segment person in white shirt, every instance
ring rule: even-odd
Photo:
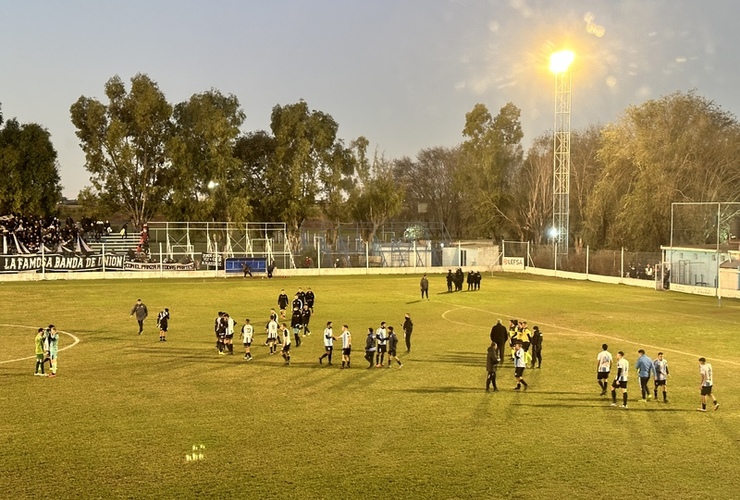
[[[341,369],[345,368],[345,363],[347,368],[350,368],[351,342],[351,334],[346,323],[342,327],[342,332],[340,336],[342,343],[342,358]]]
[[[516,342],[514,350],[514,355],[515,377],[517,384],[513,390],[520,390],[523,384],[525,392],[528,388],[528,384],[523,378],[523,374],[526,367],[526,352],[523,348],[521,342]]]
[[[243,341],[243,344],[245,352],[244,359],[247,360],[251,360],[252,356],[250,351],[253,338],[254,331],[249,319],[247,318],[241,330],[240,337]]]
[[[602,351],[597,356],[597,382],[602,389],[601,396],[606,395],[608,385],[608,381],[612,365],[612,355],[609,353],[607,344],[602,344]]]
[[[270,355],[273,355],[276,351],[275,345],[277,340],[278,330],[278,324],[276,320],[272,319],[267,323],[267,338],[268,344],[270,351]]]
[[[627,408],[627,397],[628,399],[627,389],[629,366],[629,362],[624,357],[623,351],[619,351],[617,354],[617,374],[612,384],[612,388],[611,392],[612,398],[612,402],[611,406],[617,406],[616,393],[616,389],[621,389],[623,400],[622,408]]]
[[[226,318],[226,330],[224,340],[224,344],[230,355],[233,355],[233,341],[234,331],[236,323],[233,318],[232,319],[228,313],[223,316]]]
[[[286,323],[282,323],[282,331],[283,343],[281,351],[281,354],[285,361],[285,365],[290,365],[290,356],[291,338],[291,334],[288,328]]]
[[[707,396],[712,397],[715,412],[719,407],[719,403],[713,393],[713,375],[712,366],[710,363],[706,363],[706,359],[702,356],[700,359],[699,357],[701,382],[700,386],[701,396],[701,408],[697,408],[698,411],[706,411]]]
[[[324,331],[324,342],[325,352],[319,359],[320,366],[323,362],[323,359],[328,357],[328,366],[332,365],[332,359],[333,343],[336,339],[333,335],[332,322],[328,321],[326,327]]]
[[[663,352],[659,352],[657,358],[653,361],[654,375],[655,373],[654,382],[654,395],[656,402],[658,397],[658,388],[662,386],[663,401],[667,404],[667,378],[669,374],[668,363],[663,356]]]
[[[383,366],[384,361],[384,357],[387,350],[387,339],[388,341],[386,326],[386,322],[382,321],[380,327],[376,331],[377,348],[376,359],[376,367],[379,368]]]

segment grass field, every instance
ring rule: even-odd
[[[433,276],[429,302],[418,300],[418,276],[289,278],[270,280],[223,279],[8,283],[0,285],[3,307],[0,313],[0,498],[614,498],[738,498],[740,487],[736,466],[740,458],[739,393],[740,342],[737,336],[740,304],[726,299],[719,308],[715,299],[609,285],[513,275],[485,276],[482,291],[447,294],[443,276]],[[629,410],[611,408],[595,382],[595,357],[604,341],[613,353],[623,349],[632,365],[641,346],[653,358],[661,348],[670,365],[669,402],[639,402],[639,383],[631,372]],[[486,347],[495,319],[524,318],[544,331],[543,368],[525,372],[531,390],[515,394],[511,363],[499,371],[499,393],[484,393]],[[299,287],[311,286],[318,296],[311,334],[294,353],[291,367],[262,347],[264,324],[282,286],[291,294]],[[362,352],[367,327],[386,321],[399,331],[406,311],[415,319],[412,354],[399,347],[404,368],[366,370]],[[258,326],[253,361],[244,363],[238,342],[233,356],[216,355],[211,324],[218,310],[227,310],[241,323],[248,316]],[[53,379],[32,376],[33,357],[34,328],[52,322],[81,341],[59,354],[59,376]],[[352,369],[318,366],[323,325],[330,318],[337,328],[347,322],[355,337]],[[716,394],[722,406],[718,412],[699,413],[699,355],[714,365]],[[151,312],[142,337],[128,312],[140,296]],[[167,343],[158,342],[155,314],[167,306],[173,315]],[[185,462],[193,444],[205,445],[203,461]],[[71,346],[73,338],[64,334],[61,347]]]

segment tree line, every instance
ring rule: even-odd
[[[311,109],[305,101],[273,106],[269,130],[240,131],[246,117],[236,96],[213,89],[193,95],[189,100],[172,105],[149,75],[136,74],[128,86],[116,75],[105,83],[106,103],[82,95],[69,109],[92,182],[80,194],[80,201],[100,215],[123,210],[137,227],[156,216],[185,221],[285,221],[292,244],[297,248],[301,225],[308,219],[322,219],[330,229],[330,241],[342,222],[362,222],[369,240],[387,220],[443,223],[453,238],[485,238],[545,242],[552,222],[553,157],[552,131],[542,133],[525,152],[519,107],[507,102],[495,115],[483,104],[476,104],[461,121],[462,142],[456,146],[424,148],[415,157],[387,158],[362,135],[347,142],[338,136],[339,124],[326,112]],[[671,201],[736,201],[740,194],[740,129],[737,119],[715,103],[693,92],[679,92],[627,108],[615,122],[572,132],[571,143],[570,220],[572,245],[652,251],[669,241]],[[19,204],[43,212],[52,208],[31,204],[30,198],[59,199],[59,173],[46,179],[52,194],[29,194]],[[0,143],[0,168],[13,170],[4,152],[5,142]]]

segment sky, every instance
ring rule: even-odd
[[[247,116],[242,131],[269,130],[271,108],[304,99],[310,108],[332,115],[339,125],[339,136],[347,143],[363,134],[386,158],[415,157],[421,149],[440,146],[453,147],[461,142],[465,116],[477,103],[484,103],[494,116],[508,101],[520,108],[525,150],[534,138],[553,129],[555,98],[554,76],[547,69],[551,52],[568,48],[577,54],[572,67],[572,129],[616,121],[629,106],[674,93],[693,90],[736,116],[740,111],[740,51],[736,47],[740,3],[735,0],[327,0],[126,0],[0,0],[0,102],[4,119],[17,118],[20,123],[35,122],[47,128],[58,154],[64,196],[74,198],[90,180],[68,108],[82,95],[104,101],[104,83],[115,74],[127,82],[137,73],[148,73],[173,105],[212,88],[237,96]]]

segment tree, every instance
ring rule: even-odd
[[[354,220],[361,223],[369,222],[372,227],[366,237],[368,242],[373,242],[378,229],[388,220],[398,214],[402,210],[405,193],[403,187],[394,176],[391,162],[376,153],[371,166],[367,171],[363,171],[358,183],[350,196],[349,203],[351,213]]]
[[[9,119],[0,130],[0,175],[3,180],[0,184],[0,209],[1,213],[21,212],[43,216],[53,215],[61,198],[61,189],[56,152],[51,141],[49,132],[38,124],[30,123],[21,125],[16,119]]]
[[[240,136],[236,141],[234,148],[234,155],[240,163],[240,173],[245,184],[245,188],[249,194],[250,211],[255,220],[266,221],[278,221],[277,211],[273,203],[273,198],[267,180],[268,173],[273,166],[275,154],[276,141],[268,132],[260,130]]]
[[[653,251],[670,240],[670,211],[672,202],[707,201],[736,201],[740,196],[740,126],[732,115],[722,110],[713,102],[694,94],[681,92],[628,108],[620,120],[604,129],[598,158],[604,165],[604,170],[593,190],[588,204],[587,233],[594,245],[617,247],[624,246],[637,251]]]
[[[553,194],[553,139],[551,133],[546,133],[536,138],[529,149],[521,166],[516,172],[512,183],[513,205],[519,241],[533,241],[540,244],[547,236],[547,231],[552,225]]]
[[[251,212],[249,185],[244,175],[240,161],[235,155],[236,140],[245,117],[237,98],[232,95],[226,96],[214,89],[192,96],[188,101],[177,104],[174,109],[174,128],[167,149],[172,165],[168,184],[171,188],[166,211],[171,217],[182,220],[245,221]]]
[[[316,207],[317,196],[321,190],[320,175],[331,161],[334,152],[338,125],[330,115],[316,110],[309,110],[307,103],[302,100],[297,103],[283,106],[277,105],[273,108],[271,118],[271,127],[275,140],[275,156],[266,176],[266,180],[276,213],[287,225],[288,237],[293,251],[297,253],[300,240],[300,227]]]
[[[319,206],[324,216],[330,223],[332,227],[328,239],[329,244],[335,244],[340,222],[348,217],[347,204],[347,198],[354,185],[353,177],[356,162],[351,149],[345,147],[341,140],[336,140],[327,161],[323,163],[319,176],[321,187]]]
[[[171,124],[172,108],[154,81],[144,74],[138,74],[131,79],[131,88],[128,93],[123,82],[118,76],[111,77],[105,85],[105,93],[109,103],[105,105],[95,99],[82,96],[70,107],[71,118],[86,158],[85,168],[91,173],[91,182],[98,195],[112,210],[121,209],[130,215],[133,224],[137,227],[148,221],[161,205],[170,189],[164,181],[169,165],[165,147],[171,136]]]
[[[403,184],[405,188],[405,218],[409,221],[421,220],[427,222],[439,222],[443,223],[452,236],[458,238],[462,236],[459,207],[461,202],[461,194],[455,181],[460,161],[460,148],[435,147],[421,150],[417,155],[415,160],[405,157],[394,161],[394,174]],[[420,205],[424,207],[425,211],[419,211]]]
[[[477,103],[467,115],[463,135],[466,139],[461,146],[462,156],[457,178],[458,189],[466,194],[462,198],[461,210],[467,233],[471,236],[485,235],[497,239],[515,231],[516,222],[512,218],[510,181],[522,158],[523,153],[520,143],[523,136],[520,123],[520,110],[511,102],[501,108],[497,117],[492,117],[485,105]]]

